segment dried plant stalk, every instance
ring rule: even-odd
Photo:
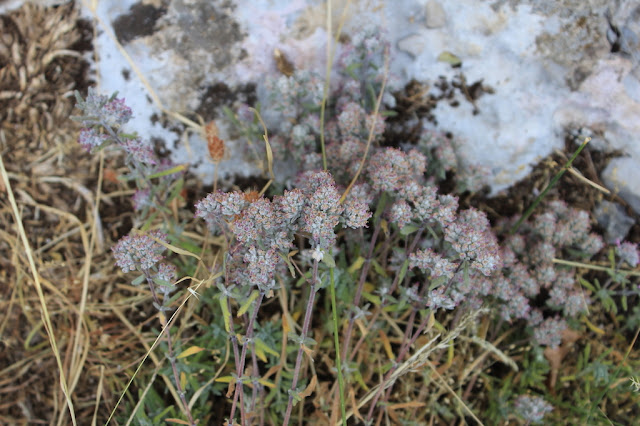
[[[218,129],[214,121],[210,121],[205,127],[205,135],[207,142],[207,146],[209,154],[211,158],[214,163],[219,163],[224,158],[225,150],[225,144],[223,140],[218,137]]]

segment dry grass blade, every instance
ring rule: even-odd
[[[390,386],[401,377],[409,373],[416,371],[429,362],[429,356],[436,351],[447,349],[452,342],[459,337],[462,332],[468,328],[473,326],[479,316],[488,312],[486,309],[478,309],[462,319],[456,328],[450,332],[438,342],[441,336],[440,333],[423,345],[410,357],[400,364],[391,376],[389,380],[385,382],[385,389]],[[368,403],[377,394],[378,390],[382,384],[380,383],[371,389],[358,401],[357,408],[359,409]],[[346,414],[347,419],[354,415],[354,410],[350,410]],[[333,424],[339,425],[341,420]]]
[[[44,294],[42,288],[38,271],[36,267],[29,241],[22,223],[22,219],[18,208],[4,164],[3,157],[4,156],[0,155],[0,171],[3,181],[13,213],[20,238],[22,240],[23,248],[26,254],[42,310],[42,317],[58,367],[60,384],[65,395],[65,398],[73,424],[76,425],[75,411],[67,383],[67,379],[59,350]]]

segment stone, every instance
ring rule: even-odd
[[[487,170],[486,182],[494,195],[528,175],[531,165],[563,145],[566,132],[589,126],[607,148],[625,151],[640,168],[640,56],[637,48],[640,9],[637,0],[498,0],[486,3],[475,0],[399,0],[381,2],[381,7],[371,8],[368,2],[348,2],[344,0],[334,3],[334,31],[342,15],[341,7],[350,4],[341,33],[345,40],[358,36],[364,28],[379,27],[391,44],[390,75],[398,89],[414,78],[435,90],[440,77],[450,83],[464,77],[468,87],[479,84],[492,90],[472,99],[458,90],[450,102],[439,102],[433,113],[438,130],[452,133],[472,165]],[[135,130],[166,141],[175,162],[200,161],[199,150],[206,146],[196,132],[189,133],[190,147],[182,143],[184,130],[176,120],[161,118],[163,109],[146,100],[159,98],[165,110],[196,113],[206,120],[223,117],[220,109],[257,100],[264,105],[269,101],[261,97],[265,80],[280,76],[273,57],[274,48],[284,53],[296,69],[313,69],[324,75],[326,49],[325,8],[304,0],[228,0],[217,2],[205,0],[146,0],[140,4],[154,4],[157,12],[151,19],[153,34],[140,27],[122,44],[135,66],[126,64],[108,36],[110,29],[100,28],[95,43],[99,60],[95,67],[104,92],[120,91],[147,126],[136,122]],[[115,22],[135,1],[102,0],[96,12],[104,24]],[[219,176],[245,175],[250,168],[240,155],[247,150],[229,140],[239,153],[220,164]],[[196,170],[205,182],[211,182],[214,167],[203,163]],[[438,59],[444,51],[460,59],[458,66]],[[138,80],[136,69],[147,78],[145,82]],[[339,58],[342,45],[334,45]]]
[[[602,173],[602,179],[608,189],[617,194],[627,202],[637,214],[640,214],[640,186],[636,183],[640,182],[640,168],[634,159],[627,157],[620,157],[612,160]]]
[[[432,29],[443,28],[446,24],[446,14],[442,6],[438,1],[430,0],[425,6],[425,24],[427,28]]]
[[[415,58],[421,55],[424,50],[426,46],[425,36],[420,34],[412,34],[400,40],[397,45],[399,50],[409,54],[411,57]]]
[[[635,220],[627,215],[624,208],[619,204],[603,200],[595,209],[594,214],[599,226],[605,230],[605,234],[604,236],[607,243],[614,244],[625,239],[630,229],[635,222]]]

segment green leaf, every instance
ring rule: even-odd
[[[154,283],[159,286],[164,287],[173,287],[173,283],[157,277],[154,277],[153,280]]]
[[[374,222],[377,223],[380,217],[385,210],[388,199],[388,196],[386,192],[383,192],[379,199],[379,200],[376,206],[376,210],[373,217],[374,218]]]
[[[353,273],[361,269],[365,261],[365,257],[359,256],[348,269],[348,273]]]
[[[399,273],[398,280],[398,282],[402,282],[403,281],[405,276],[408,269],[409,264],[409,260],[407,259],[406,258],[403,264]]]
[[[140,275],[131,282],[132,285],[137,286],[141,284],[145,279],[145,275]]]
[[[269,353],[275,357],[279,357],[281,355],[280,354],[265,343],[265,342],[258,338],[254,338],[254,341],[256,348],[259,348],[265,352]]]
[[[596,288],[590,283],[586,280],[582,278],[578,278],[579,283],[584,287],[591,291],[595,293],[596,292]]]
[[[377,306],[380,306],[382,302],[381,301],[380,297],[372,294],[368,292],[362,292],[362,296],[368,301],[372,303]]]
[[[322,252],[323,252],[323,256],[322,261],[330,268],[335,268],[336,266],[335,261],[333,257],[330,253],[329,251],[323,249]]]
[[[429,291],[433,290],[441,286],[447,282],[448,278],[445,276],[441,276],[432,280],[430,285],[429,287]]]
[[[241,124],[237,118],[235,113],[229,107],[225,106],[223,106],[223,111],[224,113],[235,126],[241,127]]]
[[[180,177],[174,184],[169,196],[166,202],[170,202],[178,197],[184,186],[184,179]]]
[[[283,260],[286,263],[290,273],[293,278],[295,278],[296,274],[295,273],[295,268],[291,262],[288,256],[286,256],[283,254],[279,252],[278,253],[278,254]]]
[[[232,332],[231,331],[230,322],[231,318],[231,315],[228,309],[227,302],[228,301],[226,296],[222,296],[219,300],[222,311],[225,329],[228,333]]]
[[[419,226],[411,225],[406,225],[400,230],[400,234],[404,236],[410,235],[410,234],[415,232],[421,228]]]
[[[176,358],[178,359],[187,357],[198,353],[207,349],[200,347],[196,346],[192,346],[180,353]]]
[[[387,276],[386,272],[378,262],[374,259],[371,261],[371,265],[372,265],[374,269],[380,276],[385,277]]]
[[[171,168],[151,175],[146,178],[151,179],[165,176],[181,172],[187,169],[189,165],[185,164],[181,164]]]
[[[240,308],[237,313],[237,317],[240,317],[246,313],[250,307],[253,302],[257,299],[259,295],[259,291],[258,290],[254,290],[251,294],[247,300]]]

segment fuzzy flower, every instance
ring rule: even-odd
[[[338,224],[339,216],[332,216],[320,211],[310,210],[304,213],[303,221],[304,223],[303,230],[310,233],[315,246],[316,244],[323,248],[327,248],[333,245],[336,238],[334,230],[335,226]]]
[[[535,268],[532,272],[534,277],[539,284],[543,287],[547,288],[555,281],[557,276],[557,272],[555,268],[554,268],[552,264],[546,264]]]
[[[335,234],[334,229],[340,220],[340,216],[343,212],[344,208],[340,203],[340,195],[330,174],[324,171],[318,172],[307,173],[303,186],[308,198],[302,219],[303,223],[303,230],[310,233],[314,244],[319,245],[323,248],[327,248],[332,245],[335,240]]]
[[[549,242],[541,242],[536,244],[530,249],[529,258],[531,259],[531,263],[536,264],[550,264],[552,263],[556,253],[555,247]]]
[[[557,318],[548,318],[537,327],[534,331],[534,337],[538,344],[548,346],[552,348],[556,348],[561,344],[562,338],[562,332],[567,329],[567,325],[565,321]]]
[[[363,120],[365,113],[364,109],[359,104],[354,102],[351,102],[344,105],[341,113],[337,116],[338,127],[343,136],[352,135],[358,135],[362,132],[363,126]]]
[[[604,243],[602,237],[595,233],[590,233],[580,242],[578,246],[580,250],[592,256],[599,252],[604,247]]]
[[[567,293],[565,302],[562,306],[564,315],[566,317],[574,317],[580,313],[587,311],[587,306],[590,302],[590,299],[578,291],[575,290]]]
[[[158,265],[158,271],[155,277],[170,283],[172,283],[176,280],[176,266],[172,264],[168,264],[163,262]]]
[[[274,203],[277,213],[277,219],[282,223],[287,223],[292,224],[298,220],[302,212],[302,210],[305,204],[305,197],[303,193],[300,189],[294,189],[290,191],[285,191],[284,195],[274,197]]]
[[[95,127],[85,128],[81,129],[79,133],[78,140],[79,144],[86,150],[90,152],[94,149],[99,147],[103,145],[108,142],[113,140],[110,136],[105,133],[101,132]]]
[[[415,203],[422,196],[425,191],[423,185],[419,183],[414,179],[410,179],[405,181],[401,188],[398,189],[397,196],[413,202]],[[434,189],[437,191],[437,188]]]
[[[640,256],[637,245],[629,242],[624,242],[622,243],[618,243],[615,248],[616,254],[620,259],[622,261],[626,262],[630,267],[635,268],[640,262]]]
[[[527,321],[529,325],[534,327],[537,326],[542,323],[544,319],[543,314],[539,309],[531,309],[528,314]]]
[[[156,282],[159,292],[168,295],[177,289],[174,283],[176,278],[176,269],[175,265],[169,264],[163,262],[158,265],[158,271],[155,276],[155,278],[170,284],[172,285],[160,285]]]
[[[557,221],[556,216],[553,212],[546,212],[536,216],[533,222],[533,228],[536,233],[541,236],[543,240],[547,241],[551,241],[556,231],[556,225]]]
[[[443,308],[447,310],[452,310],[457,306],[457,302],[451,295],[445,294],[444,287],[440,287],[436,289],[431,291],[428,298],[427,305],[428,308],[435,311],[440,308]]]
[[[575,281],[573,274],[563,270],[558,272],[549,292],[549,296],[548,305],[558,308],[563,307],[568,301],[568,295],[574,291]]]
[[[522,395],[515,400],[514,407],[517,414],[525,420],[525,421],[533,423],[538,423],[542,421],[545,415],[553,410],[553,406],[548,403],[542,398],[538,396]]]
[[[370,113],[365,119],[366,132],[368,134],[373,124],[374,127],[373,130],[373,138],[376,139],[382,136],[386,127],[384,117],[379,114],[375,115]]]
[[[261,289],[268,289],[272,284],[273,278],[278,264],[281,260],[277,253],[273,250],[264,250],[251,246],[245,254],[243,260],[246,265],[246,273],[248,276],[249,284],[256,286]]]
[[[235,216],[240,214],[247,204],[244,194],[238,191],[229,193],[219,191],[211,193],[205,198],[196,203],[196,212],[195,216],[204,219],[208,226],[212,231],[216,230],[227,221],[231,220]]]
[[[424,222],[432,220],[437,211],[438,211],[439,205],[437,194],[437,188],[433,186],[422,187],[422,189],[416,198],[412,200],[415,208],[415,212],[417,219]]]
[[[309,147],[313,147],[315,143],[315,135],[311,133],[311,130],[307,125],[298,124],[294,125],[291,131],[291,141],[295,152],[302,152],[307,151]]]
[[[411,253],[409,257],[409,266],[413,268],[417,267],[423,271],[429,271],[430,275],[433,279],[444,276],[451,280],[455,272],[457,265],[451,262],[447,259],[436,253],[431,249],[426,250],[419,250],[415,253]]]
[[[401,229],[413,220],[413,213],[410,205],[404,200],[398,200],[391,206],[389,214],[389,219],[391,223],[395,223]]]
[[[433,214],[433,218],[444,228],[449,224],[455,221],[456,217],[456,213],[458,208],[458,197],[451,195],[438,195],[438,206],[437,210]]]
[[[360,139],[353,136],[346,136],[334,141],[327,145],[327,152],[328,162],[333,165],[333,169],[337,176],[345,176],[347,179],[354,175],[359,167],[360,161],[364,154],[366,149],[366,144]]]
[[[149,188],[142,190],[137,190],[132,197],[132,199],[134,206],[134,210],[137,211],[143,210],[144,208],[152,205],[152,201],[151,192]]]
[[[128,139],[124,140],[120,146],[130,155],[134,162],[148,164],[152,164],[152,165],[157,163],[155,155],[153,149],[149,143],[145,142],[140,138],[136,138],[134,139]]]
[[[124,99],[115,98],[115,95],[110,98],[106,96],[97,94],[94,88],[89,88],[86,100],[82,100],[77,94],[78,102],[76,107],[82,110],[84,114],[79,120],[86,126],[92,126],[98,124],[111,127],[123,125],[131,119],[132,115],[131,109],[124,104]]]
[[[257,240],[260,236],[270,232],[276,226],[276,219],[274,209],[272,204],[268,199],[260,198],[252,203],[245,209],[240,217],[233,221],[233,230],[238,240],[246,244]]]
[[[166,235],[158,231],[153,231],[148,234],[139,234],[141,235],[130,234],[120,239],[119,241],[112,249],[117,265],[124,273],[138,269],[145,271],[149,270],[161,260],[163,259],[162,253],[166,248],[151,238],[152,236],[158,239],[166,242]]]
[[[323,171],[309,171],[300,175],[296,182],[296,187],[300,188],[305,194],[309,194],[315,191],[320,187],[326,185],[335,185],[334,179],[329,172]]]
[[[413,178],[413,168],[405,153],[398,149],[392,148],[387,148],[373,155],[367,169],[374,189],[378,191],[384,191],[391,192],[399,190],[406,181]]]
[[[534,297],[538,295],[540,291],[540,286],[538,282],[530,275],[527,269],[523,264],[519,263],[514,263],[511,268],[509,277],[512,283],[514,283],[520,291],[524,294],[529,297]]]
[[[413,174],[417,176],[421,176],[425,173],[427,165],[427,159],[425,155],[415,149],[411,149],[407,154],[407,159],[412,169]]]
[[[368,220],[372,214],[369,209],[367,204],[351,196],[347,198],[343,205],[344,207],[343,217],[345,226],[355,229],[359,228],[366,227]]]
[[[368,205],[371,205],[375,201],[370,184],[365,183],[354,184],[349,194],[355,198],[362,201]]]
[[[519,255],[523,254],[526,250],[527,246],[525,240],[523,236],[519,234],[513,234],[515,235],[510,235],[506,238],[505,242],[505,246],[511,249],[515,254]]]
[[[130,108],[125,105],[125,100],[123,99],[114,98],[114,99],[104,105],[101,111],[101,119],[104,124],[111,127],[120,126],[128,122],[132,116],[132,112]]]
[[[495,236],[491,231],[489,222],[485,214],[475,209],[471,208],[460,213],[457,220],[445,228],[445,240],[449,242],[454,250],[459,254],[462,260],[466,260],[471,262],[471,266],[486,276],[490,275],[497,269],[502,266],[499,251],[499,247]]]
[[[522,294],[518,292],[515,292],[512,297],[504,301],[506,302],[501,306],[500,313],[503,319],[507,321],[510,321],[514,319],[527,318],[530,310],[529,300]]]

